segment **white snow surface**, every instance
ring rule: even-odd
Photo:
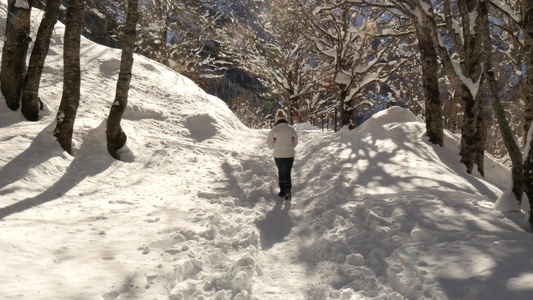
[[[82,97],[75,125],[74,157],[63,152],[53,137],[54,119],[62,93],[62,41],[64,26],[57,24],[39,92],[46,106],[39,122],[26,122],[19,111],[11,112],[0,96],[0,299],[433,299],[530,299],[533,287],[533,238],[523,212],[501,213],[493,205],[509,182],[510,171],[487,156],[487,179],[466,174],[458,158],[457,137],[447,132],[445,147],[430,145],[424,136],[425,126],[408,111],[397,107],[378,113],[354,131],[323,132],[309,125],[296,125],[300,139],[293,171],[294,201],[285,203],[275,195],[277,182],[276,166],[264,143],[268,131],[247,129],[220,99],[206,94],[188,79],[153,61],[136,55],[128,106],[122,125],[129,139],[121,154],[122,161],[113,160],[106,152],[105,121],[113,101],[121,52],[82,39]],[[0,12],[5,25],[6,0],[2,0]],[[38,11],[34,10],[32,19],[38,20]]]

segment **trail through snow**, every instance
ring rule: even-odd
[[[62,90],[63,24],[56,25],[39,92],[46,106],[38,122],[26,122],[19,111],[11,112],[0,96],[0,283],[0,299],[238,299],[529,299],[533,290],[533,241],[524,213],[503,213],[494,209],[494,203],[509,183],[510,171],[487,156],[485,178],[465,173],[458,156],[458,137],[447,132],[444,148],[429,144],[424,136],[425,126],[409,111],[395,107],[378,113],[354,131],[323,132],[310,125],[296,124],[300,142],[293,171],[294,200],[288,204],[277,196],[277,174],[274,161],[264,144],[268,131],[247,129],[219,98],[208,95],[188,79],[144,57],[136,55],[129,98],[122,125],[128,137],[127,146],[121,150],[121,161],[113,160],[106,152],[105,121],[114,96],[121,52],[82,39],[82,77],[81,100],[74,131],[74,157],[63,152],[52,135]],[[36,9],[32,13],[33,37],[42,13]],[[1,0],[0,11],[4,25],[7,3]]]

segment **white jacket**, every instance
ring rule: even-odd
[[[287,123],[279,123],[271,130],[268,136],[267,140],[267,144],[269,148],[273,149],[273,156],[276,158],[291,158],[295,156],[295,152],[294,148],[298,145],[298,138],[295,130]]]

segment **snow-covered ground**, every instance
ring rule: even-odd
[[[487,158],[487,179],[466,175],[459,161],[457,137],[447,133],[445,148],[428,144],[424,136],[424,125],[405,109],[393,108],[379,113],[352,132],[324,133],[306,124],[297,125],[300,141],[293,173],[294,195],[293,203],[281,202],[275,193],[277,174],[273,160],[263,143],[268,132],[247,129],[220,99],[207,95],[186,78],[161,65],[136,55],[128,108],[122,123],[129,140],[118,162],[106,154],[105,121],[113,100],[121,52],[82,40],[82,96],[75,127],[75,157],[63,152],[53,137],[54,119],[62,93],[62,43],[64,27],[57,25],[41,85],[40,96],[47,106],[39,122],[25,122],[20,112],[10,112],[0,96],[0,299],[393,299],[530,299],[533,289],[533,239],[523,213],[500,213],[493,205],[509,182],[509,170]],[[5,23],[6,0],[1,0],[2,29]],[[32,18],[39,20],[40,14],[35,10]]]

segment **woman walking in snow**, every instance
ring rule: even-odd
[[[275,125],[269,133],[267,141],[269,148],[273,149],[273,154],[278,170],[280,191],[278,195],[281,197],[285,197],[285,200],[291,200],[291,189],[292,185],[291,178],[291,172],[294,161],[295,153],[294,149],[298,143],[298,138],[295,129],[288,124],[286,113],[280,108],[275,115]]]

